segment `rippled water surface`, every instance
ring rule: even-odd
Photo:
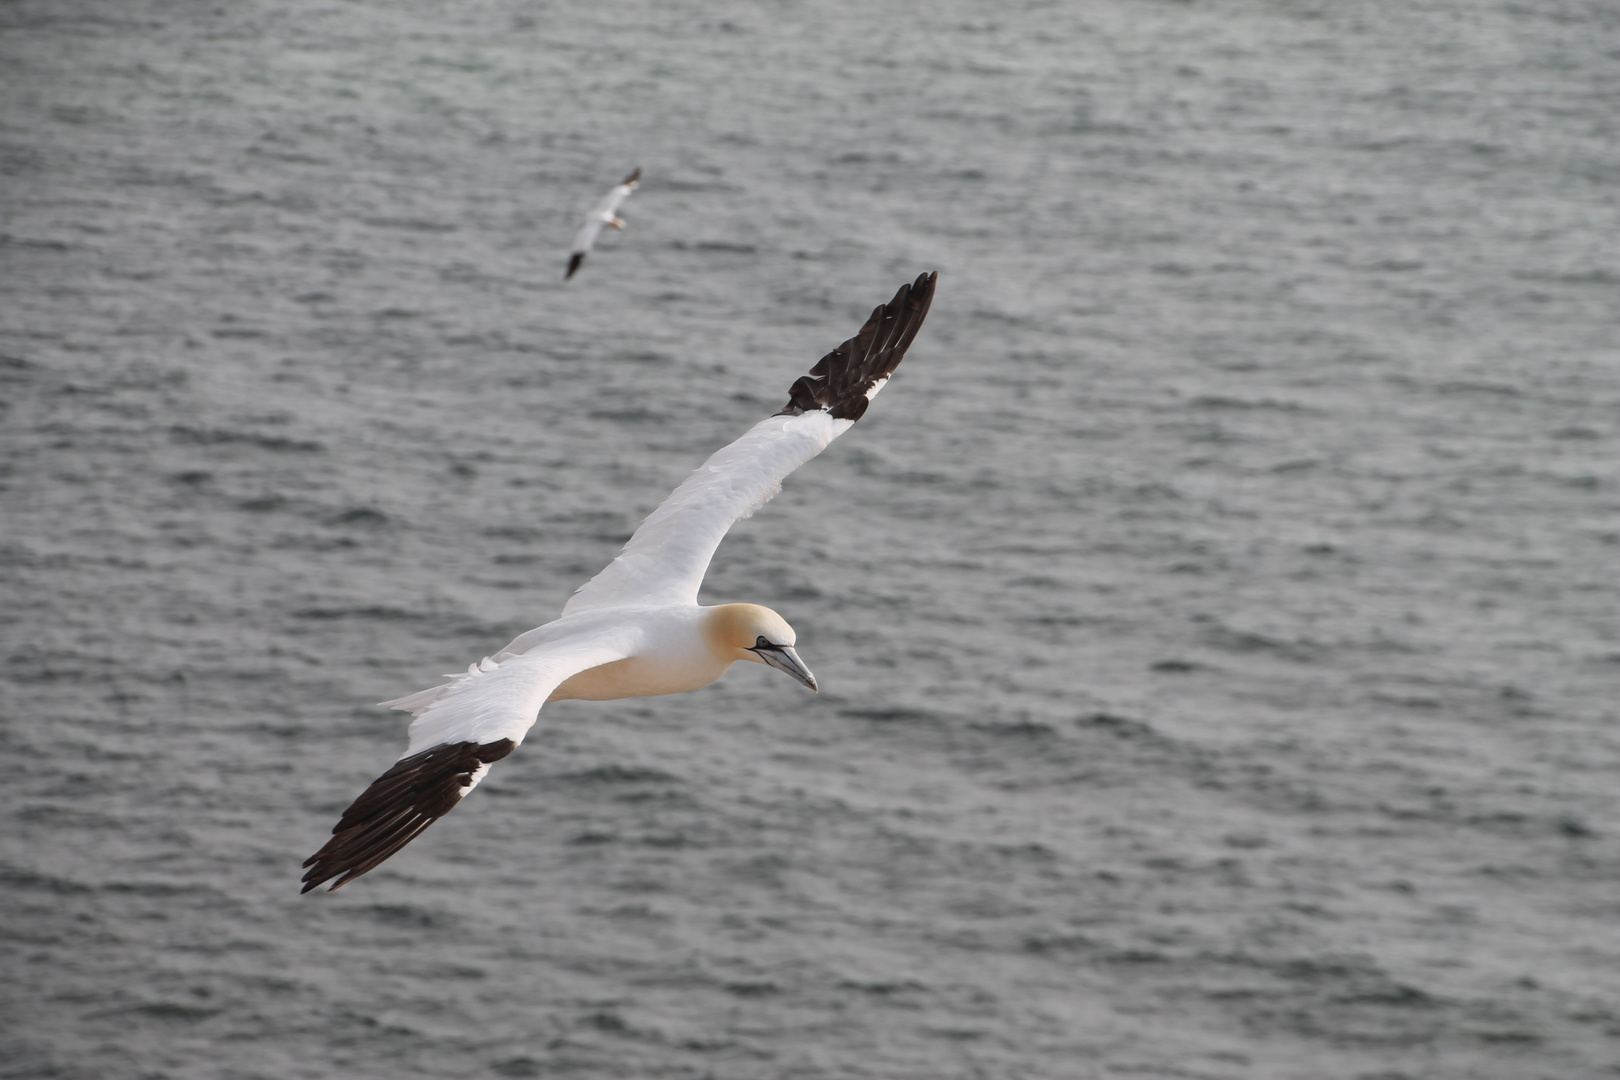
[[[0,814],[0,1076],[87,1078],[521,1077],[1076,1078],[1568,1078],[1620,1075],[1620,19],[1606,1],[1365,3],[1109,0],[1094,4],[188,3],[15,0],[0,7]],[[721,547],[705,596],[770,603],[792,620],[821,696],[757,667],[684,697],[556,705],[471,800],[380,869],[336,894],[297,895],[299,868],[349,800],[403,748],[404,717],[369,704],[423,687],[550,617],[687,470],[783,401],[789,383],[906,279],[939,268],[939,295],[906,365],[866,418]],[[646,180],[573,282],[561,274],[578,216],[635,165]]]

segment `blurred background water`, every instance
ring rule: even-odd
[[[704,3],[13,0],[0,7],[0,740],[0,1077],[1348,1078],[1591,1077],[1620,1074],[1620,212],[1620,12],[1602,0],[1499,2]],[[722,545],[705,598],[766,602],[790,618],[824,694],[752,667],[685,697],[557,705],[469,802],[380,869],[335,895],[297,896],[299,868],[350,799],[403,749],[405,717],[370,704],[427,686],[547,618],[695,464],[783,401],[789,383],[903,281],[937,267],[940,292],[908,362],[865,419]],[[574,282],[561,275],[578,217],[633,166],[646,180]]]

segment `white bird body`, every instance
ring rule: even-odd
[[[696,598],[709,562],[728,529],[776,495],[784,478],[854,424],[902,358],[931,304],[935,275],[925,273],[876,310],[862,329],[793,384],[788,405],[712,455],[644,521],[611,564],[577,590],[557,619],[531,630],[444,684],[382,704],[413,713],[406,754],[346,809],[327,844],[306,862],[305,892],[336,876],[333,890],[376,866],[453,807],[482,780],[492,764],[520,745],[545,702],[574,699],[598,701],[686,692],[711,684],[739,659],[774,666],[814,690],[818,684],[795,652],[795,632],[777,612],[752,604],[699,605]]]
[[[569,264],[565,273],[565,280],[571,278],[578,270],[586,255],[593,247],[603,227],[608,226],[622,230],[626,223],[617,216],[617,210],[633,191],[639,181],[641,171],[638,167],[620,183],[614,187],[586,217],[576,236],[571,248]]]
[[[584,670],[559,685],[547,700],[613,700],[630,697],[646,697],[688,692],[711,684],[727,671],[740,658],[727,648],[715,625],[718,608],[686,604],[616,608],[564,617],[551,626],[595,617],[632,622],[642,631],[642,639],[626,658]]]

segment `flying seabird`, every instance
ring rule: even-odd
[[[577,271],[594,244],[602,228],[606,225],[622,230],[626,224],[616,213],[617,209],[631,194],[639,181],[641,171],[639,167],[613,188],[587,217],[574,240],[564,280],[570,279]]]
[[[930,309],[937,274],[924,273],[875,310],[862,328],[793,383],[785,407],[712,455],[651,513],[609,565],[575,592],[556,620],[529,631],[445,684],[381,704],[413,714],[406,753],[346,809],[327,843],[304,863],[303,893],[334,879],[334,890],[382,863],[462,800],[496,763],[518,747],[545,702],[570,699],[607,700],[691,691],[714,682],[737,660],[762,663],[782,671],[814,691],[818,684],[795,650],[796,633],[777,612],[746,602],[700,607],[697,594],[713,554],[734,522],[755,512],[777,493],[783,480],[856,422],[899,364]]]

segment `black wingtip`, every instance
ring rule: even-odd
[[[332,891],[380,865],[459,803],[477,770],[510,754],[517,744],[509,738],[489,743],[463,742],[436,746],[397,761],[348,807],[333,830],[332,838],[302,865],[306,870],[301,895],[335,878]]]
[[[571,254],[565,274],[565,281],[571,279],[575,274],[584,260],[585,255],[582,251]]]
[[[938,271],[921,273],[915,280],[901,286],[889,303],[877,307],[857,334],[818,361],[806,376],[799,377],[790,390],[790,400],[778,415],[797,415],[823,409],[835,418],[858,420],[866,410],[873,387],[889,377],[898,366],[931,307]]]
[[[621,182],[621,186],[636,184],[640,179],[642,171],[639,165],[634,171],[625,177]]]

